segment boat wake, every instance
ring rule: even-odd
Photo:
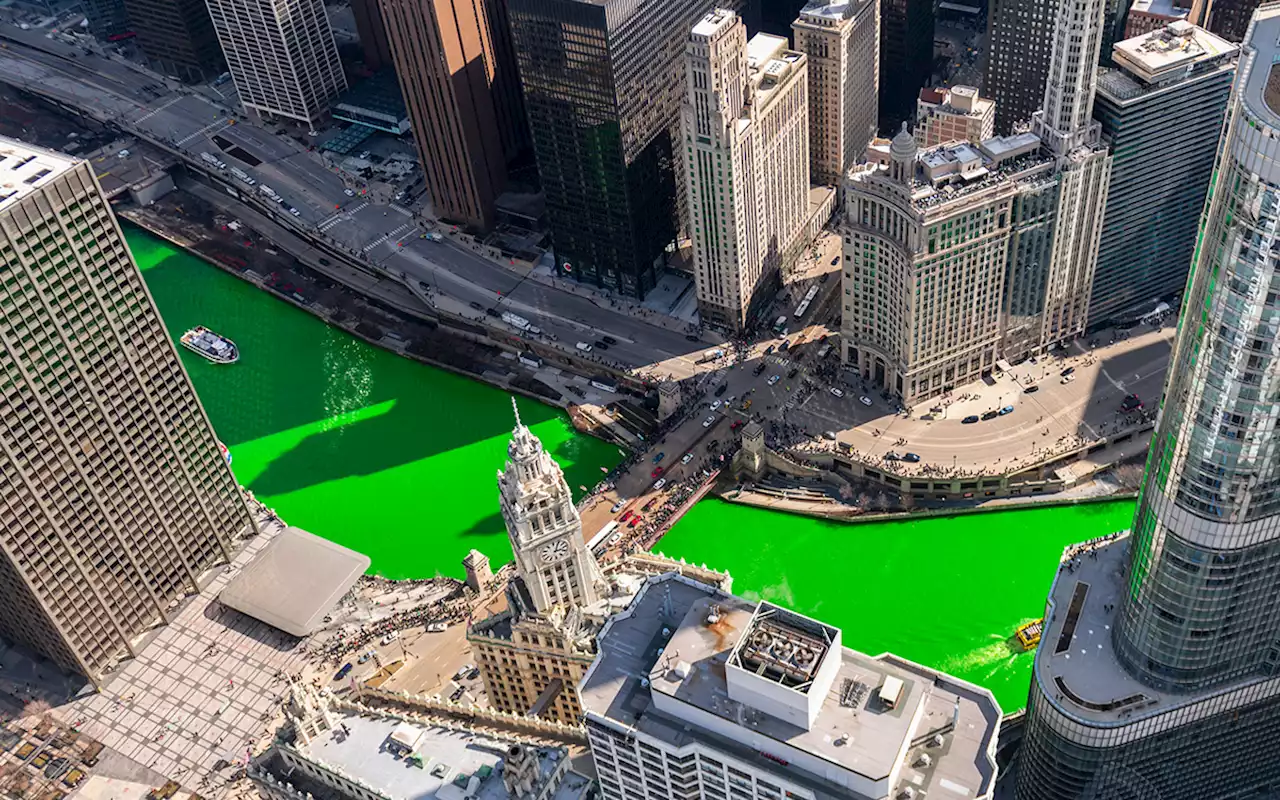
[[[944,660],[939,666],[942,671],[954,674],[970,676],[981,676],[978,681],[990,679],[1002,673],[1013,670],[1020,659],[1033,657],[1034,651],[1023,650],[1018,644],[1009,637],[992,634],[990,642],[982,645],[966,653],[956,655]]]

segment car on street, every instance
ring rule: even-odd
[[[731,395],[725,399],[724,403],[726,407],[726,412],[736,399],[736,395]]]
[[[721,401],[717,399],[717,400],[713,401],[710,406],[710,410],[714,411],[718,409],[721,405]]]
[[[362,653],[357,660],[356,664],[364,664],[372,658],[372,651],[367,651]]]
[[[484,308],[481,303],[472,300],[469,304],[470,307],[475,310],[483,310]]]
[[[727,390],[727,383],[725,383],[716,388],[714,392],[714,397],[721,397]]]
[[[969,424],[976,423],[980,421],[980,417],[977,415],[969,415],[962,419],[962,424]]]
[[[690,452],[681,457],[680,464],[687,464],[691,461],[694,453]]]
[[[790,346],[789,340],[783,340],[779,347],[779,351],[787,351]]]
[[[602,337],[602,341],[609,345],[617,345],[617,339],[611,336],[606,335]]]
[[[335,680],[341,680],[349,674],[353,668],[353,663],[347,662],[339,669],[335,675]]]
[[[652,460],[656,464],[661,462],[665,457],[665,450],[655,455]]]
[[[470,672],[474,668],[474,664],[467,664],[459,668],[459,669],[453,676],[454,680],[460,680]]]
[[[349,197],[353,197],[355,196],[355,192],[348,188],[344,190],[344,194]]]
[[[837,437],[835,433],[831,431],[827,431],[823,433],[824,438],[829,439],[827,440],[835,441]]]
[[[793,367],[793,368],[789,370],[786,376],[788,380],[794,379],[798,372],[798,368]]]
[[[773,386],[777,384],[781,379],[781,375],[774,375],[769,378],[767,382],[769,386]]]
[[[444,632],[447,628],[447,624],[443,622],[434,622],[428,624],[426,627],[426,632],[431,633],[439,633]]]
[[[908,452],[903,455],[902,460],[903,460],[909,463],[917,463],[921,461],[921,457],[917,454]]]
[[[380,645],[385,646],[391,644],[399,638],[398,632],[392,631],[385,636],[380,641]]]
[[[705,419],[703,423],[703,428],[708,428],[715,423],[716,419],[716,415],[712,414]]]
[[[450,700],[456,702],[462,697],[465,692],[465,688],[459,685],[452,693],[450,696]]]
[[[859,397],[859,402],[865,406],[869,407],[872,406],[873,402],[869,396],[863,395]]]
[[[632,511],[628,510],[619,518],[618,522],[626,522],[633,515]]]
[[[294,207],[289,207],[289,213],[295,217],[300,216],[300,212]]]
[[[753,401],[750,399],[746,399],[742,404],[742,411],[749,411],[752,405]]]
[[[981,415],[981,420],[985,421],[996,418],[999,414],[999,412],[995,410],[988,410]]]
[[[1007,405],[998,410],[998,414],[1001,416],[1013,413],[1015,407],[1011,405]]]
[[[693,334],[687,334],[685,337],[687,341],[694,342],[698,342],[700,341],[699,337]]]
[[[1075,371],[1075,367],[1068,367],[1059,373],[1062,377],[1066,377],[1072,375]]]
[[[773,353],[775,349],[774,345],[769,345],[764,352],[765,356],[769,355]]]
[[[900,459],[900,456],[894,451],[889,451],[885,453],[883,459],[890,461],[895,461]]]
[[[608,540],[608,544],[611,545],[615,544],[620,540],[622,536],[622,532],[618,531],[611,535]]]
[[[480,671],[477,667],[473,667],[466,677],[473,680],[480,676]]]
[[[321,265],[326,266],[330,266],[331,262],[325,258],[321,257],[318,260]]]
[[[577,342],[575,346],[578,351],[585,352],[591,352],[593,348],[591,344],[584,342]]]
[[[838,265],[840,261],[840,256],[836,255],[838,256],[833,257],[832,262],[831,260],[831,265]]]
[[[664,471],[664,468],[660,466],[654,468],[651,472],[651,477],[654,478],[661,476]]]
[[[500,317],[501,313],[496,308],[492,307],[485,308],[485,313],[489,316],[496,317]]]
[[[1061,379],[1061,384],[1068,384],[1073,381],[1075,377],[1073,373],[1069,375],[1067,375]]]
[[[662,478],[657,481],[653,484],[653,490],[658,491],[664,487],[666,483],[666,479]]]
[[[594,341],[594,347],[595,347],[601,350],[608,350],[608,344],[601,340]]]
[[[1128,394],[1123,400],[1120,407],[1122,411],[1127,412],[1135,410],[1139,410],[1143,408],[1143,403],[1137,394]]]
[[[763,363],[759,363],[753,370],[753,375],[758,376],[766,369],[766,365]]]
[[[610,513],[617,513],[625,504],[627,498],[620,498],[611,508]]]
[[[735,431],[741,428],[745,424],[743,420],[739,419],[734,421],[731,425],[731,430]]]
[[[1024,389],[1024,394],[1029,394],[1037,392],[1039,388],[1038,384],[1031,384]]]
[[[830,387],[830,393],[834,396],[841,399],[844,395],[844,391],[836,387]]]

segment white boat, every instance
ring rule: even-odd
[[[203,326],[197,326],[183,334],[180,341],[183,346],[192,351],[215,363],[229,364],[238,361],[238,350],[234,342],[225,337],[218,334]]]

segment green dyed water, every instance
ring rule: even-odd
[[[141,231],[129,229],[127,239],[173,338],[200,323],[236,341],[242,356],[235,365],[215,365],[183,349],[181,355],[217,433],[230,450],[237,478],[289,522],[371,556],[373,573],[393,578],[462,575],[460,561],[472,547],[483,551],[497,567],[512,557],[498,508],[495,472],[502,465],[513,420],[509,396],[481,383],[410,361],[369,345]],[[521,416],[565,470],[571,487],[597,483],[601,467],[612,467],[620,458],[616,448],[576,432],[558,409],[521,399]]]
[[[508,395],[483,384],[376,349],[140,231],[130,230],[127,238],[172,335],[202,323],[238,342],[241,361],[218,367],[182,349],[182,357],[218,434],[232,451],[237,478],[291,523],[370,555],[375,573],[394,578],[461,574],[460,559],[474,546],[499,565],[512,557],[498,510],[495,471],[503,462],[512,421]],[[1133,503],[1121,502],[877,524],[847,525],[764,511],[712,500],[699,504],[660,544],[666,554],[732,571],[738,593],[783,604],[841,627],[848,645],[873,654],[887,650],[989,687],[1007,712],[1025,704],[1032,658],[1006,644],[1015,626],[1042,615],[1045,594],[1063,546],[1128,527]],[[619,458],[617,449],[576,433],[561,412],[530,401],[521,401],[522,416],[565,470],[570,486],[590,485]]]
[[[1046,595],[1064,546],[1129,527],[1134,507],[1131,500],[907,521],[850,525],[763,511],[712,499],[698,504],[659,544],[665,554],[731,571],[737,594],[776,602],[840,627],[845,645],[872,654],[888,651],[988,687],[1007,713],[1025,706],[1033,656],[1007,642],[1016,626],[1043,615]]]

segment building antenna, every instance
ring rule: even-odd
[[[517,428],[521,426],[521,422],[516,398],[512,394],[511,399]]]

